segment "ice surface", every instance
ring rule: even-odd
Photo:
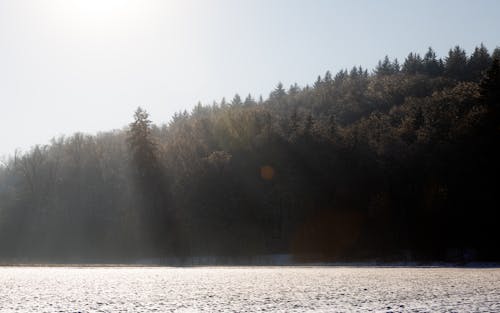
[[[500,312],[500,269],[428,268],[289,267],[161,268],[83,268],[3,267],[0,271],[0,312],[265,312]]]

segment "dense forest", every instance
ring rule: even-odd
[[[13,154],[0,165],[0,262],[126,262],[149,258],[209,256],[240,257],[288,253],[297,261],[355,261],[371,260],[394,261],[499,261],[500,210],[500,47],[490,53],[482,44],[469,55],[457,45],[440,59],[430,47],[424,56],[412,52],[401,62],[385,57],[373,71],[358,67],[318,77],[312,86],[277,86],[266,99],[235,95],[233,99],[207,105],[197,104],[191,112],[180,112],[164,125],[152,125],[146,111],[138,108],[131,123],[122,130],[101,133],[94,136],[79,133],[54,139],[47,145],[39,145],[26,152]]]

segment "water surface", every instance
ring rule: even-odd
[[[151,268],[131,268],[125,267],[105,268],[21,267],[2,267],[0,271],[0,312],[270,312],[471,312],[500,312],[500,269],[426,268],[304,267]]]

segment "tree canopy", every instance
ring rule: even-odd
[[[443,60],[430,47],[422,57],[412,51],[402,64],[386,56],[372,72],[360,67],[319,76],[313,86],[277,85],[266,99],[235,95],[233,100],[195,106],[191,112],[179,112],[166,124],[154,126],[145,110],[138,108],[130,125],[122,130],[91,135],[79,134],[53,139],[49,145],[38,145],[23,153],[15,153],[0,166],[0,260],[4,262],[22,261],[47,262],[75,261],[124,262],[151,257],[246,256],[287,253],[299,260],[499,260],[498,203],[500,109],[500,48],[491,53],[481,44],[469,57],[461,47],[454,47]]]

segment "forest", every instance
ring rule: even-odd
[[[33,146],[29,151],[13,153],[0,164],[0,263],[105,262],[126,263],[142,259],[168,257],[187,258],[201,256],[240,257],[279,254],[291,255],[298,262],[335,261],[500,261],[500,197],[500,47],[490,51],[482,44],[469,54],[457,45],[440,59],[430,47],[424,55],[410,53],[402,62],[385,56],[372,71],[358,66],[334,74],[327,72],[309,86],[278,84],[268,97],[239,96],[208,104],[198,104],[189,112],[179,112],[163,125],[154,125],[143,108],[131,113],[131,123],[122,129],[91,135],[80,133],[52,139],[49,144]]]

